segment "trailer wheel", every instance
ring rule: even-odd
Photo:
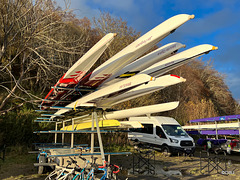
[[[46,163],[46,157],[45,156],[41,156],[40,154],[39,159],[39,163]],[[44,166],[38,166],[38,174],[43,174],[44,170]]]
[[[163,145],[162,151],[164,156],[168,157],[172,155],[171,154],[169,147],[165,145],[164,147]]]

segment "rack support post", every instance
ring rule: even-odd
[[[55,133],[55,141],[54,141],[56,145],[57,141],[57,133]],[[55,129],[57,132],[57,121],[55,124]]]
[[[102,159],[102,163],[104,166],[105,157],[103,147],[102,140],[101,136],[100,131],[98,120],[97,114],[94,110],[94,113],[93,111],[95,119],[97,131],[98,140],[100,148],[101,155]]]
[[[94,153],[94,134],[92,131],[91,136],[91,153]],[[94,115],[92,112],[92,126],[91,130],[94,131]]]
[[[74,142],[74,133],[71,133],[71,148],[73,148]],[[74,131],[74,120],[72,118],[72,131]]]
[[[65,134],[63,132],[62,134],[62,145],[64,145],[64,138]],[[63,120],[62,124],[63,122],[63,130],[65,130],[65,122]]]

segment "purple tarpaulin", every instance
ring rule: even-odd
[[[239,135],[239,130],[218,130],[217,133],[218,131],[218,135]],[[216,130],[202,130],[201,129],[200,134],[205,135],[216,135]]]
[[[206,145],[207,145],[207,141],[211,141],[213,143],[211,144],[217,145],[225,143],[227,140],[228,139],[210,139],[212,138],[204,139],[200,138],[199,140],[198,138],[197,144],[201,146]]]
[[[191,123],[202,122],[206,122],[221,121],[227,121],[240,119],[240,115],[230,115],[228,116],[224,116],[216,117],[206,118],[200,119],[190,120]]]
[[[191,130],[193,131],[185,131],[189,134],[194,135],[198,135],[199,133],[199,131],[195,130]]]

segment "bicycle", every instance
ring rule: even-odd
[[[85,165],[86,166],[82,169],[81,170],[79,173],[74,172],[76,173],[73,175],[73,177],[74,175],[73,180],[84,180],[85,178],[85,170],[88,165],[90,162],[84,158],[80,156],[78,157],[80,158],[84,161],[86,162]]]
[[[82,170],[81,169],[77,164],[77,161],[74,160],[70,157],[69,157],[71,161],[66,161],[68,162],[68,166],[67,164],[66,168],[59,168],[50,173],[45,179],[46,180],[54,180],[52,179],[59,180],[72,180],[74,176],[75,173]],[[69,168],[70,164],[71,165],[74,164],[75,164],[75,167],[73,168]]]
[[[115,180],[117,179],[117,175],[116,174],[120,171],[120,167],[114,164],[110,164],[106,161],[105,161],[103,166],[98,166],[98,170],[100,170],[104,171],[104,175],[102,176],[100,180],[106,180],[110,179],[113,180],[111,179]],[[116,170],[114,172],[114,169],[118,169]]]
[[[86,162],[85,166],[81,171],[80,173],[76,173],[73,179],[74,180],[93,180],[95,179],[95,175],[96,171],[104,171],[104,173],[102,177],[98,179],[103,180],[107,180],[109,179],[116,180],[117,178],[116,174],[120,171],[120,167],[116,165],[110,164],[106,161],[105,161],[103,166],[98,166],[96,163],[96,156],[93,160],[93,163],[91,163],[87,160],[84,158],[80,156],[81,159]],[[88,164],[92,164],[88,172],[86,168]]]
[[[88,174],[87,175],[86,180],[94,180],[95,178],[94,173],[96,168],[97,170],[98,167],[96,163],[97,158],[98,159],[96,156],[94,159],[93,157],[93,163],[89,163],[91,164],[91,168]]]
[[[57,169],[55,170],[47,176],[45,180],[54,180],[52,179],[59,180],[94,180],[95,178],[95,172],[96,170],[100,171],[104,171],[104,173],[100,180],[106,180],[111,179],[116,180],[117,178],[116,174],[120,171],[120,170],[119,166],[111,164],[110,164],[106,161],[105,161],[103,166],[98,166],[96,163],[96,159],[98,158],[93,158],[93,163],[91,163],[83,157],[79,156],[84,162],[85,160],[85,166],[82,168],[80,168],[76,161],[70,157],[69,157],[71,161],[67,161],[68,163],[68,165],[64,168]],[[69,168],[70,164],[71,165],[75,163],[75,167],[73,168]],[[90,171],[87,171],[87,167],[89,163],[91,166],[89,170]]]

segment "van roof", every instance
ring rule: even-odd
[[[143,123],[145,122],[149,122],[149,123],[151,122],[157,124],[176,124],[180,125],[179,124],[174,118],[161,116],[150,116],[150,118],[145,116],[143,117],[131,117],[130,116],[129,121],[138,121]]]

